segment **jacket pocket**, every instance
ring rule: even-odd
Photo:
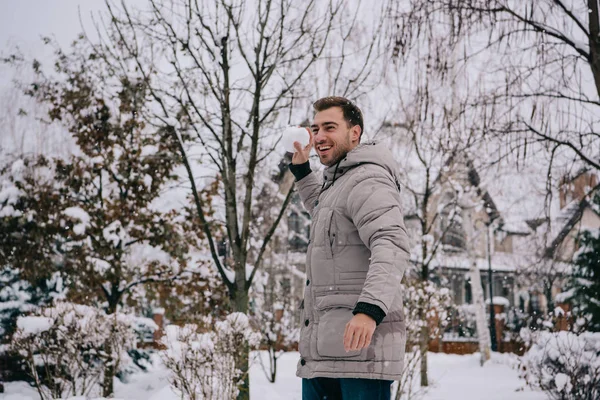
[[[355,294],[330,294],[317,297],[315,303],[315,308],[319,317],[316,335],[317,352],[320,357],[325,358],[338,358],[362,360],[366,359],[368,349],[364,349],[357,351],[346,352],[344,348],[344,335],[346,325],[353,316],[352,311],[358,299],[359,295]]]
[[[326,258],[331,260],[333,257],[333,245],[336,238],[335,237],[336,233],[332,228],[333,223],[334,209],[329,209],[326,215],[326,218],[323,225],[324,229],[324,238],[325,244],[324,242]]]

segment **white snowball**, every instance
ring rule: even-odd
[[[303,147],[308,145],[310,138],[309,134],[305,128],[299,127],[288,127],[283,133],[281,144],[287,152],[295,153],[294,142],[296,141],[300,142]]]

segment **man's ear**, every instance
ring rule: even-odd
[[[361,132],[362,134],[361,129],[359,125],[354,125],[351,130],[351,141],[354,142],[359,142],[360,140]]]

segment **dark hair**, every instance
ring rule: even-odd
[[[363,116],[361,110],[349,100],[343,97],[329,96],[320,99],[313,103],[313,107],[316,112],[323,111],[333,107],[340,107],[342,110],[344,118],[349,126],[350,127],[358,125],[361,130],[359,138],[359,143],[364,131]]]

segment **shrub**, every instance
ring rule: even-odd
[[[165,366],[171,371],[170,382],[173,388],[183,398],[194,400],[228,400],[235,399],[238,394],[238,382],[245,377],[236,368],[237,357],[244,353],[240,350],[248,346],[254,349],[260,342],[260,335],[251,330],[248,318],[244,313],[231,313],[225,320],[214,323],[214,329],[206,332],[201,332],[196,324],[191,324],[181,327],[172,325],[165,328],[165,335],[162,340],[167,349],[161,354]]]
[[[538,332],[532,335],[529,330],[523,330],[523,338],[525,342],[531,342],[531,349],[521,358],[520,375],[530,386],[544,390],[551,399],[562,400],[595,400],[600,398],[600,333],[584,333],[580,335],[569,332]]]
[[[19,317],[17,321],[17,329],[11,339],[10,348],[13,352],[17,352],[23,359],[42,400],[67,396],[87,396],[98,392],[106,370],[117,371],[129,363],[128,351],[136,346],[136,335],[134,329],[136,318],[121,313],[107,314],[97,308],[64,302],[58,303],[53,307],[42,308],[31,315]]]

